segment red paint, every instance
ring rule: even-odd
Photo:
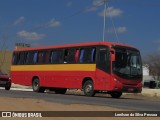
[[[108,91],[115,91],[113,90],[119,91],[125,86],[137,87],[135,88],[140,89],[141,89],[141,80],[127,80],[114,76],[114,77],[98,69],[96,69],[96,72],[80,71],[67,71],[59,72],[53,71],[48,71],[42,72],[44,71],[39,72],[35,71],[34,72],[28,71],[22,71],[18,72],[14,71],[11,72],[11,76],[13,83],[18,84],[30,86],[32,86],[32,80],[34,76],[37,76],[39,78],[41,86],[44,87],[52,87],[69,88],[82,89],[82,83],[85,77],[90,77],[93,81],[95,90]],[[114,78],[118,79],[116,80],[118,81],[114,81]]]
[[[42,72],[35,71],[11,71],[11,76],[13,83],[18,84],[30,86],[32,86],[32,83],[33,77],[38,77],[40,81],[40,86],[43,87],[52,87],[67,88],[71,88],[82,89],[82,84],[84,79],[89,77],[90,78],[93,80],[95,90],[106,91],[122,91],[123,88],[125,87],[129,87],[134,88],[138,90],[138,92],[141,92],[142,86],[141,80],[127,80],[119,77],[115,75],[110,74],[98,69],[96,69],[95,73],[94,71],[88,72],[90,71],[59,71],[61,72],[55,71],[40,71]],[[101,45],[112,46],[110,45],[115,45],[124,46],[132,48],[131,46],[116,43],[108,42],[91,42],[93,43],[74,44],[69,45],[53,46],[46,47],[30,48],[21,49],[19,50],[14,50],[17,51],[36,50],[46,49],[74,47],[83,46]],[[77,57],[79,53],[79,51],[77,51],[76,56],[76,60],[77,62]],[[110,58],[114,59],[115,55]],[[130,91],[123,91],[125,92],[132,92]],[[112,69],[112,64],[111,67]]]

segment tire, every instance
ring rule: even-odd
[[[11,86],[10,84],[10,86],[6,86],[5,89],[6,90],[10,90]]]
[[[10,90],[11,86],[11,83],[7,84],[7,86],[5,86],[5,90]]]
[[[46,88],[40,87],[40,82],[38,78],[35,78],[32,83],[32,88],[34,92],[37,92],[42,93],[46,90],[44,89]]]
[[[90,80],[89,80],[85,82],[83,87],[84,93],[86,96],[93,97],[94,96],[96,92],[94,90],[94,85],[92,81]]]
[[[111,92],[110,94],[112,97],[113,98],[120,98],[122,94],[122,92],[113,91],[115,92]]]
[[[66,88],[57,88],[53,90],[56,92],[54,93],[59,94],[65,94],[67,90]]]

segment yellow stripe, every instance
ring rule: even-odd
[[[59,64],[55,65],[50,64],[48,65],[12,65],[11,67],[11,71],[95,71],[96,69],[96,64],[61,64],[57,65]]]

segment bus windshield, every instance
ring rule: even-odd
[[[114,73],[118,76],[123,77],[121,78],[132,79],[142,79],[142,64],[140,54],[138,50],[127,48],[120,48],[116,47],[115,50],[115,61],[113,61],[113,73]]]

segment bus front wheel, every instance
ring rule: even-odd
[[[111,92],[110,94],[112,97],[113,98],[120,98],[122,94],[122,92],[113,91],[115,92]]]
[[[86,96],[93,97],[95,95],[94,86],[93,82],[90,80],[89,80],[85,82],[83,87],[84,93]]]
[[[38,92],[42,93],[46,90],[44,88],[40,87],[40,82],[38,78],[35,78],[32,83],[32,88],[34,92]]]

